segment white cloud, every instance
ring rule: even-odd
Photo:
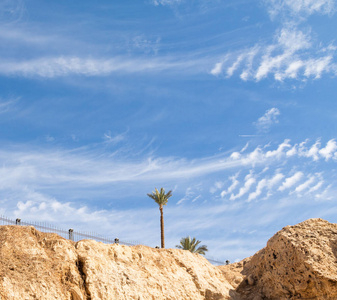
[[[335,198],[334,195],[335,195],[334,191],[333,193],[331,193],[331,189],[332,185],[330,185],[326,187],[322,192],[315,195],[316,198],[322,200],[331,200]]]
[[[293,147],[288,140],[273,147],[269,145],[250,150],[248,145],[237,161],[233,161],[228,154],[189,161],[181,158],[145,157],[138,159],[105,155],[92,149],[75,149],[71,151],[34,149],[16,147],[6,150],[2,148],[0,152],[0,192],[2,204],[1,213],[14,215],[25,220],[37,220],[57,223],[62,219],[62,227],[71,227],[97,230],[101,233],[111,232],[123,239],[138,237],[142,243],[155,245],[159,239],[158,228],[159,211],[155,204],[148,209],[144,209],[144,199],[147,192],[160,182],[167,188],[175,185],[179,186],[172,197],[172,205],[165,206],[165,216],[168,244],[174,246],[182,235],[187,233],[196,234],[210,245],[209,229],[224,232],[231,222],[237,222],[235,229],[240,230],[245,223],[250,232],[262,224],[268,225],[292,210],[279,209],[280,189],[292,191],[291,205],[299,205],[301,193],[308,193],[308,201],[317,195],[317,199],[324,200],[332,195],[323,191],[324,184],[323,175],[307,175],[306,166],[310,163],[316,166],[336,163],[330,158],[327,164],[324,155],[319,155],[320,159],[316,160],[311,156],[302,156],[298,150],[294,156],[287,157],[288,147],[283,146],[288,144]],[[120,195],[124,197],[121,202],[130,201],[138,206],[130,211],[123,210],[118,199]],[[272,201],[259,201],[259,205],[250,204],[248,209],[245,201],[266,199],[273,193]],[[261,218],[267,210],[272,214],[267,219]],[[313,147],[307,141],[303,146],[308,150]],[[297,173],[303,174],[300,180],[294,178]],[[298,171],[295,175],[291,170],[295,169],[294,162]],[[209,187],[214,188],[217,193],[212,194]],[[315,181],[309,182],[310,176],[315,177]],[[336,152],[324,150],[330,155]],[[229,217],[224,221],[224,213]],[[193,214],[193,219],[185,217]],[[202,200],[208,200],[205,206]],[[102,204],[103,210],[97,209]],[[223,253],[221,248],[217,253]],[[330,148],[325,146],[318,149]],[[177,201],[181,205],[174,205]],[[227,182],[221,179],[228,178]],[[194,202],[199,205],[190,205]]]
[[[271,195],[271,191],[275,185],[277,185],[284,177],[285,176],[281,173],[277,173],[271,178],[267,178],[269,177],[264,178],[258,182],[257,186],[255,191],[249,194],[248,201],[254,200],[255,199],[262,194],[262,193],[265,188],[268,192],[267,196],[270,195]],[[264,173],[263,170],[262,173]]]
[[[278,190],[281,191],[283,191],[290,188],[296,184],[304,175],[303,172],[297,171],[293,176],[286,178],[284,182],[283,181],[282,186],[280,186]]]
[[[230,177],[229,179],[231,180],[231,184],[228,188],[228,189],[221,192],[221,196],[222,198],[226,195],[232,193],[239,184],[239,181],[237,179],[239,175],[239,173],[234,174],[236,175]]]
[[[305,80],[310,78],[317,79],[321,77],[324,73],[336,74],[336,65],[334,62],[334,57],[336,50],[335,46],[325,47],[320,44],[316,45],[312,40],[310,31],[305,32],[291,25],[287,24],[278,32],[274,35],[274,42],[267,44],[260,43],[247,50],[227,54],[225,61],[217,62],[211,70],[211,74],[215,75],[226,74],[227,78],[234,76],[236,72],[240,73],[240,78],[245,81],[250,80],[259,81],[266,78],[271,75],[278,81],[283,81],[287,79]]]
[[[242,197],[244,195],[248,192],[253,184],[255,184],[256,180],[253,175],[254,174],[248,174],[245,178],[245,182],[243,187],[241,187],[238,193],[239,194],[233,195],[235,194],[231,194],[230,199],[231,200],[235,200]]]
[[[193,203],[197,201],[199,199],[203,197],[200,195],[196,196],[191,202]]]
[[[295,154],[296,154],[300,156],[312,158],[314,161],[318,161],[319,159],[323,158],[327,161],[331,159],[335,159],[335,158],[337,151],[337,144],[335,140],[336,139],[332,139],[330,140],[329,140],[324,148],[321,148],[321,142],[322,141],[318,140],[311,146],[307,147],[308,140],[299,144],[298,146],[297,144],[290,150]]]
[[[318,190],[323,186],[324,182],[323,180],[322,180],[318,182],[315,186],[311,187],[309,191],[307,192],[312,193]]]
[[[261,117],[259,118],[255,124],[258,130],[264,132],[268,131],[271,126],[279,122],[277,118],[280,114],[280,113],[279,109],[275,108],[270,108],[272,109],[267,110],[265,114]]]
[[[285,176],[278,171],[271,180],[267,172],[269,167],[275,164],[286,164],[288,159],[294,161],[304,159],[317,163],[321,161],[335,161],[337,151],[335,140],[328,141],[325,147],[321,148],[319,144],[308,145],[308,141],[292,146],[288,140],[276,146],[276,150],[268,150],[272,147],[258,147],[250,151],[246,150],[238,159],[233,160],[230,154],[218,155],[190,161],[182,158],[164,157],[154,157],[144,154],[138,159],[121,156],[117,154],[111,155],[104,155],[99,151],[87,149],[75,149],[71,151],[36,149],[19,148],[1,149],[0,154],[0,178],[0,189],[11,190],[21,190],[26,186],[33,186],[37,189],[44,187],[60,192],[75,188],[80,196],[87,197],[87,190],[105,186],[113,187],[112,185],[120,186],[123,182],[140,186],[148,183],[152,188],[153,182],[160,184],[169,184],[176,185],[178,180],[189,180],[229,170],[262,167],[267,173],[268,189]],[[230,178],[230,185],[224,190],[221,181],[217,180],[214,189],[222,190],[221,197],[230,194],[233,200],[247,193],[249,189],[256,180],[252,175],[244,180],[245,186],[235,194],[234,191],[241,185],[237,174]],[[279,190],[283,190],[289,187],[292,180],[296,179],[299,173],[295,177],[287,178]],[[289,149],[297,148],[296,153],[292,156],[287,156]],[[57,187],[63,186],[62,191]],[[197,197],[200,193],[192,196]],[[209,186],[205,189],[209,191]],[[102,192],[107,190],[102,188]]]
[[[178,205],[191,198],[194,194],[194,193],[191,187],[189,187],[186,189],[185,196],[176,203]]]
[[[240,153],[242,153],[246,151],[249,145],[249,142],[247,142],[245,146],[240,150]]]
[[[315,182],[316,178],[314,176],[310,176],[308,180],[306,180],[306,181],[295,188],[295,192],[299,193],[302,192],[307,189]]]
[[[12,110],[13,109],[15,104],[18,100],[19,99],[15,99],[5,100],[0,97],[0,114],[2,114]]]
[[[268,181],[268,185],[269,189],[270,189],[279,183],[285,176],[281,173],[278,173],[273,176],[275,177],[273,177]]]
[[[321,78],[322,74],[322,73],[327,72],[334,71],[335,68],[332,62],[333,58],[332,54],[327,56],[315,59],[308,59],[304,65],[304,74],[307,78],[312,77],[316,79]],[[332,65],[334,67],[329,67]]]
[[[303,147],[301,147],[301,153],[306,153],[304,154],[308,157],[312,157],[314,160],[318,160],[319,158],[318,154],[319,152],[319,148],[321,144],[320,141],[316,141],[316,142],[309,150],[305,152],[303,151]]]
[[[219,62],[215,64],[213,68],[210,72],[211,74],[216,76],[217,75],[221,74],[222,73],[222,69],[224,62]]]
[[[155,58],[143,59],[119,57],[104,59],[74,57],[62,56],[58,57],[42,58],[24,61],[17,61],[13,62],[9,61],[0,61],[0,74],[13,76],[13,75],[29,77],[39,76],[37,77],[52,78],[72,75],[93,76],[107,76],[116,72],[129,73],[150,72],[156,72],[172,70],[182,70],[187,71],[192,68],[204,72],[202,60],[196,61],[188,61],[185,59]]]
[[[326,147],[323,148],[319,150],[319,154],[327,161],[331,158],[336,155],[337,148],[337,144],[335,140],[333,139],[328,141]]]
[[[214,194],[215,192],[223,187],[224,183],[225,182],[218,181],[216,183],[215,181],[214,187],[213,185],[210,189],[210,193]]]
[[[251,76],[252,78],[252,71],[253,67],[254,59],[259,52],[260,50],[259,46],[255,46],[247,51],[245,54],[245,65],[242,72],[241,71],[240,77],[243,81],[247,81]],[[235,71],[234,69],[233,72]]]
[[[232,76],[234,72],[238,67],[245,57],[246,55],[244,54],[242,54],[238,56],[236,60],[231,66],[227,68],[226,73],[227,77],[231,77]]]
[[[276,150],[267,151],[266,153],[266,157],[275,157],[279,158],[285,155],[285,153],[288,153],[287,149],[290,148],[291,148],[290,141],[291,140],[285,140],[284,142],[280,144]]]
[[[182,204],[182,203],[190,200],[192,203],[196,201],[202,197],[200,194],[200,193],[202,190],[201,184],[195,184],[192,186],[190,186],[186,189],[184,197],[179,200],[176,204],[178,205]]]
[[[153,4],[156,6],[161,5],[165,6],[166,5],[172,5],[181,3],[184,0],[153,0]]]
[[[251,152],[242,157],[242,162],[247,165],[250,164],[255,165],[261,163],[266,160],[265,154],[261,148],[259,147],[257,147]]]
[[[116,144],[126,139],[126,136],[127,132],[126,132],[119,134],[113,135],[112,136],[111,131],[106,131],[108,132],[104,133],[103,139],[108,143]]]
[[[272,17],[274,17],[281,13],[285,13],[288,14],[288,17],[294,17],[299,15],[303,16],[307,16],[315,13],[326,14],[330,14],[334,13],[335,9],[335,0],[269,0],[265,3],[267,3],[269,12]]]
[[[297,147],[295,144],[291,149],[286,152],[286,156],[290,157],[293,156],[297,154]]]
[[[236,160],[240,159],[241,158],[241,154],[238,152],[233,152],[230,156],[231,159]]]
[[[248,201],[254,200],[255,199],[262,194],[263,189],[267,186],[267,180],[265,179],[263,179],[259,181],[256,188],[255,192],[250,193],[248,199]]]

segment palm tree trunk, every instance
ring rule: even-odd
[[[160,210],[160,218],[161,234],[161,248],[165,248],[164,233],[164,222],[163,211],[163,207],[161,204],[159,208]]]

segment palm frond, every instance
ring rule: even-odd
[[[156,190],[151,193],[153,194],[146,194],[155,201],[159,206],[166,205],[168,201],[168,199],[172,196],[172,192],[171,190],[167,193],[165,193],[165,189],[163,188],[161,188],[159,192],[157,188],[154,189]]]
[[[197,246],[202,242],[196,239],[194,236],[192,240],[190,236],[188,236],[180,239],[180,245],[177,245],[175,246],[179,249],[187,250],[193,253],[197,253],[200,254],[205,255],[205,252],[208,251],[206,244],[199,247]]]

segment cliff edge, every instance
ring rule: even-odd
[[[333,224],[321,219],[311,219],[294,226],[288,226],[279,231],[268,241],[267,246],[253,256],[238,263],[217,267],[213,266],[202,256],[178,249],[155,249],[144,246],[131,247],[114,244],[108,245],[90,240],[83,240],[76,243],[52,233],[41,233],[32,227],[16,226],[0,226],[0,300],[27,299],[97,300],[102,299],[199,299],[264,300],[309,299],[324,300],[337,299],[337,224]]]
[[[114,244],[109,245],[91,240],[83,240],[76,243],[61,237],[56,234],[38,232],[34,227],[14,226],[0,226],[0,300],[25,299],[60,299],[64,300],[133,299],[230,299],[229,293],[232,287],[223,276],[221,271],[212,265],[200,255],[177,249],[155,249],[144,246],[126,246]]]
[[[220,267],[227,276],[229,281],[243,300],[278,300],[299,299],[332,300],[337,299],[337,224],[333,224],[321,219],[310,219],[294,226],[287,226],[277,233],[267,242],[267,246],[258,252],[253,256],[235,264]],[[234,276],[242,276],[242,281],[238,282],[233,281]]]

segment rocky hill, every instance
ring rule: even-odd
[[[55,234],[39,232],[32,227],[14,226],[0,226],[0,300],[25,299],[68,300],[125,299],[230,299],[234,300],[293,299],[337,299],[337,226],[321,219],[311,219],[294,226],[287,226],[273,236],[268,242],[266,247],[251,257],[240,262],[226,266],[215,267],[200,255],[177,249],[155,249],[143,246],[128,247],[114,244],[108,245],[90,240],[84,240],[76,243],[65,239]]]

